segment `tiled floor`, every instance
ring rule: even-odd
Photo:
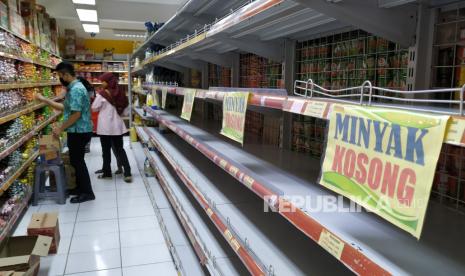
[[[14,235],[24,235],[32,213],[39,212],[59,212],[59,223],[61,238],[58,254],[41,259],[40,276],[70,275],[91,276],[102,276],[177,275],[171,256],[165,242],[148,195],[136,165],[132,152],[129,148],[129,144],[126,140],[126,151],[130,160],[134,181],[130,184],[125,183],[120,175],[110,180],[99,180],[93,172],[101,167],[101,153],[99,140],[93,139],[91,153],[86,155],[87,164],[90,172],[96,197],[95,201],[75,205],[68,203],[64,205],[57,205],[46,201],[36,207],[30,207],[19,224]]]

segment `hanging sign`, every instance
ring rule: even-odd
[[[320,180],[320,184],[350,199],[418,238],[420,237],[435,172],[449,116],[428,115],[405,111],[389,109],[334,105],[330,118],[327,146]]]
[[[166,107],[166,101],[167,97],[168,89],[167,87],[163,87],[162,90],[162,108],[165,109]]]
[[[221,134],[239,143],[243,144],[244,136],[245,120],[249,96],[249,92],[229,92],[224,95],[223,101],[223,118]]]
[[[185,89],[184,92],[183,105],[181,114],[181,118],[186,119],[184,120],[190,121],[195,99],[196,94],[196,90],[194,89]]]

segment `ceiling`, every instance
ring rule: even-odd
[[[139,34],[145,31],[144,23],[147,21],[165,22],[176,13],[177,10],[183,5],[186,0],[96,0],[96,7],[98,14],[100,29],[100,33],[96,35],[95,39],[104,39],[125,40],[129,39],[115,36],[115,31],[119,32]],[[38,0],[37,2],[46,7],[47,12],[51,17],[56,18],[61,35],[67,29],[72,29],[76,30],[77,36],[83,38],[91,38],[90,34],[84,32],[81,23],[78,18],[75,6],[71,0]],[[85,8],[93,6],[81,6]]]

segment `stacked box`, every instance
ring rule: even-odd
[[[29,225],[27,229],[28,236],[38,236],[40,235],[45,236],[53,238],[52,239],[51,245],[48,252],[50,254],[56,254],[58,250],[60,240],[60,236],[58,218],[58,213],[37,213],[33,214]]]
[[[65,52],[64,54],[65,58],[75,58],[76,52],[76,34],[75,30],[69,29],[65,29]]]
[[[8,7],[2,2],[0,2],[0,27],[1,27],[9,29],[9,24],[8,11]]]

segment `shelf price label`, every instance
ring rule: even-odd
[[[421,233],[438,160],[449,116],[423,114],[407,111],[370,107],[335,105],[331,113],[326,151],[320,180],[320,184],[348,198],[380,216],[400,228],[419,238]]]
[[[465,145],[465,120],[462,118],[456,118],[454,117],[449,120],[447,128],[447,133],[445,137],[444,142],[451,144],[460,145]]]
[[[325,229],[323,229],[320,235],[318,242],[318,244],[330,253],[339,260],[341,258],[344,247],[344,242],[334,235]]]
[[[184,96],[182,109],[181,118],[186,119],[184,120],[190,121],[194,104],[194,102],[196,94],[196,90],[194,89],[187,89],[185,90],[184,91]]]
[[[243,144],[244,137],[245,119],[250,92],[229,92],[225,94],[223,101],[223,117],[222,128],[220,133],[225,136],[241,144]]]

